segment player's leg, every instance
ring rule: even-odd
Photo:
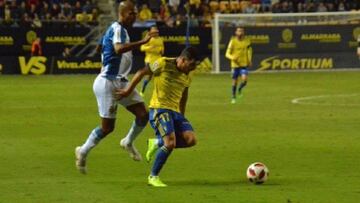
[[[176,133],[176,148],[188,148],[193,146],[196,145],[197,142],[195,134],[192,130],[186,130],[188,131],[179,132],[181,133]]]
[[[161,170],[167,159],[170,155],[172,151],[176,146],[176,141],[172,111],[159,109],[159,110],[150,109],[150,121],[151,125],[154,129],[157,137],[163,141],[163,145],[157,149],[156,155],[151,172],[150,176],[148,178],[148,184],[157,187],[165,187],[166,185],[162,183],[158,176]]]
[[[135,117],[135,119],[132,124],[126,136],[120,141],[120,145],[126,150],[129,152],[131,159],[132,157],[135,161],[139,161],[142,160],[141,154],[138,151],[133,143],[135,140],[145,127],[147,123],[148,119],[148,113],[143,102],[139,103],[137,103],[126,107],[127,110],[132,113]]]
[[[238,91],[239,94],[241,94],[242,89],[247,85],[248,77],[248,72],[246,68],[242,68],[244,69],[241,69],[241,81]]]
[[[145,77],[143,81],[142,89],[141,90],[140,95],[143,97],[147,86],[150,81],[152,78],[152,77],[153,76],[149,75]]]
[[[151,126],[155,131],[155,134],[156,136],[157,137],[148,139],[147,143],[148,147],[146,154],[146,158],[147,162],[150,162],[157,151],[160,147],[162,147],[164,143],[162,138],[160,130],[158,127],[159,125],[159,121],[157,117],[158,113],[159,113],[158,110],[152,109],[150,109],[149,114],[149,122]]]
[[[109,87],[108,83],[110,83],[106,79],[98,76],[94,83],[94,91],[97,101],[99,109],[99,113],[101,118],[101,125],[92,130],[86,141],[85,141],[83,145],[76,147],[75,151],[76,159],[76,166],[82,173],[86,173],[86,158],[91,150],[105,137],[114,130],[117,105],[114,101],[112,97],[112,91]]]
[[[236,103],[236,92],[238,81],[239,74],[240,68],[235,68],[233,69],[232,80],[232,98],[231,103]]]
[[[196,139],[195,134],[193,128],[191,124],[182,114],[178,113],[173,113],[175,114],[174,119],[174,125],[176,137],[176,148],[186,148],[194,146],[196,143]]]
[[[150,176],[148,178],[148,184],[157,187],[166,187],[167,185],[162,182],[159,177],[159,174],[162,168],[166,162],[172,151],[176,146],[176,141],[175,132],[171,132],[173,133],[168,134],[163,137],[164,145],[158,149],[157,153],[151,172]]]

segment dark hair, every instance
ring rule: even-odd
[[[187,47],[184,49],[183,50],[180,55],[181,56],[187,59],[188,60],[193,60],[198,61],[200,60],[197,49],[195,47],[189,46],[191,47]]]

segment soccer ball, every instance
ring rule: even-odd
[[[263,163],[259,162],[255,162],[248,167],[247,172],[247,177],[249,181],[256,184],[260,184],[264,183],[267,179],[269,175],[269,171],[267,167]]]

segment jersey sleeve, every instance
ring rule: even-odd
[[[156,75],[163,71],[165,67],[165,60],[164,58],[160,58],[154,61],[154,62],[149,64],[148,66],[151,72]]]
[[[125,29],[121,26],[117,26],[114,28],[113,43],[114,44],[119,43],[124,44],[126,41],[126,33]]]
[[[234,55],[233,50],[232,52],[233,48],[233,39],[232,37],[228,45],[225,56],[230,60],[235,60],[236,58]]]
[[[248,60],[251,64],[253,55],[253,50],[251,45],[251,41],[249,39],[247,49]]]

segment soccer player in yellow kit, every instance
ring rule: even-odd
[[[120,99],[129,95],[140,81],[144,75],[154,75],[154,88],[149,107],[150,107],[149,120],[151,125],[155,132],[157,139],[149,139],[148,146],[148,151],[145,158],[150,161],[151,157],[157,152],[156,157],[151,172],[148,178],[148,184],[155,187],[166,187],[167,185],[162,182],[158,176],[161,169],[174,148],[185,148],[193,146],[196,144],[195,134],[189,121],[184,117],[186,104],[188,95],[188,89],[191,83],[190,72],[194,70],[199,61],[196,50],[192,46],[184,49],[179,57],[175,58],[167,58],[163,57],[150,64],[136,73],[128,87],[124,89],[118,89],[115,93]]]
[[[248,67],[252,66],[252,49],[250,40],[245,38],[245,33],[244,28],[238,27],[235,32],[235,36],[231,38],[228,46],[226,52],[226,56],[231,62],[231,67],[233,71],[232,80],[233,78],[232,91],[232,98],[231,102],[232,104],[236,103],[236,90],[238,82],[238,77],[241,76],[241,83],[238,90],[240,97],[242,89],[246,86],[248,78]]]
[[[162,56],[164,52],[164,43],[162,38],[157,35],[155,37],[151,38],[149,42],[141,46],[140,49],[141,51],[145,52],[145,64],[151,64]],[[151,79],[151,75],[144,79],[142,88],[140,94],[142,96],[144,96],[144,93],[147,85]],[[159,32],[158,28],[155,26],[153,26],[150,28],[150,32]]]

